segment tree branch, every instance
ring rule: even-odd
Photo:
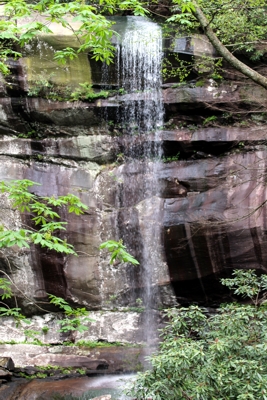
[[[267,78],[260,74],[255,71],[248,66],[237,59],[223,44],[218,38],[214,32],[210,27],[209,22],[204,14],[198,5],[196,1],[193,0],[193,3],[196,10],[192,12],[199,22],[204,32],[214,47],[221,56],[231,65],[237,70],[249,78],[257,84],[267,89]]]

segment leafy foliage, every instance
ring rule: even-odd
[[[17,322],[18,323],[22,321],[22,320],[29,325],[30,321],[21,313],[21,309],[19,307],[9,308],[5,302],[1,301],[0,304],[3,306],[0,306],[0,317],[13,317]],[[12,289],[11,286],[11,282],[9,279],[5,278],[0,278],[0,296],[1,300],[3,300],[10,299],[13,295]]]
[[[121,240],[117,241],[111,240],[105,242],[100,245],[100,249],[107,249],[111,254],[110,264],[112,265],[117,260],[120,262],[130,263],[134,265],[139,265],[139,262],[131,255],[125,250],[126,246],[123,245],[123,241]]]
[[[37,79],[33,81],[30,88],[28,89],[27,96],[32,97],[42,97],[50,100],[59,101],[75,101],[79,100],[84,101],[92,101],[99,98],[107,98],[111,94],[115,94],[115,91],[106,91],[108,90],[95,91],[92,86],[92,84],[87,82],[81,83],[79,85],[74,91],[70,86],[58,85],[52,82],[53,74],[47,74],[47,70],[43,70],[42,74],[37,75]],[[22,133],[20,137],[28,137],[30,136]]]
[[[187,400],[191,399],[212,400],[228,400],[267,399],[267,313],[265,305],[260,301],[262,292],[267,289],[266,282],[266,274],[258,277],[253,270],[243,271],[235,271],[233,279],[223,279],[222,283],[244,297],[253,300],[254,304],[231,304],[223,305],[215,314],[209,315],[207,311],[197,306],[191,306],[187,308],[171,309],[167,314],[170,321],[161,333],[163,339],[158,353],[150,357],[152,369],[138,375],[134,385],[129,392],[135,399],[153,398],[153,400]]]
[[[234,294],[242,296],[244,298],[248,298],[257,306],[260,304],[264,304],[265,299],[267,294],[267,280],[267,275],[262,275],[258,276],[254,270],[235,270],[233,273],[234,279],[222,279],[221,283],[226,286],[230,289],[233,290]]]
[[[29,2],[22,0],[8,0],[4,6],[4,11],[5,19],[0,21],[0,71],[4,74],[8,74],[9,70],[6,63],[8,57],[20,57],[21,54],[13,49],[15,44],[22,47],[33,40],[40,33],[48,34],[52,32],[49,27],[51,23],[56,23],[69,30],[75,35],[79,43],[78,48],[67,47],[62,50],[58,50],[55,54],[55,60],[60,64],[65,64],[67,60],[72,60],[77,57],[78,53],[86,51],[92,52],[92,57],[97,61],[105,61],[108,65],[112,62],[114,46],[111,43],[111,38],[114,33],[111,28],[113,23],[105,18],[102,14],[108,11],[111,14],[119,10],[125,10],[130,9],[136,15],[145,15],[147,11],[138,0],[125,1],[111,0],[100,0],[99,5],[92,5],[82,1],[58,2],[54,0],[41,0],[34,2]],[[42,22],[35,21],[40,14],[46,20]],[[25,22],[25,17],[33,17],[31,22]],[[73,28],[73,23],[78,23],[77,28]]]
[[[15,245],[21,248],[25,247],[28,248],[33,244],[56,251],[61,253],[77,255],[72,245],[57,236],[59,232],[66,229],[67,222],[61,221],[59,213],[55,210],[58,208],[64,208],[70,213],[74,213],[81,216],[88,207],[82,203],[78,197],[72,194],[64,196],[53,196],[49,197],[45,196],[38,196],[28,190],[29,188],[39,183],[28,180],[15,180],[8,183],[4,182],[0,182],[0,191],[8,196],[14,209],[28,213],[36,228],[23,228],[10,230],[1,225],[0,232],[0,248],[11,247]],[[63,326],[62,331],[66,331],[71,325],[73,329],[81,331],[85,329],[82,324],[80,318],[86,316],[87,312],[85,308],[74,309],[63,299],[50,295],[50,301],[65,311],[66,319],[61,321]],[[18,323],[22,320],[27,323],[30,323],[21,312],[20,307],[10,308],[5,302],[1,302],[0,312],[0,316],[14,317]],[[4,278],[0,278],[0,294],[1,300],[9,299],[13,296],[11,279]]]
[[[54,209],[65,207],[69,213],[74,213],[77,215],[82,215],[87,208],[76,195],[70,194],[63,196],[40,197],[29,191],[29,187],[40,184],[29,180],[15,180],[8,183],[4,182],[0,182],[0,192],[7,193],[9,198],[12,202],[12,206],[22,212],[28,212],[37,229],[29,229],[21,228],[17,230],[13,230],[3,229],[0,233],[0,248],[9,247],[16,245],[21,248],[24,247],[28,248],[32,243],[61,253],[77,255],[72,245],[57,236],[60,231],[65,230],[66,222],[60,220],[60,215]]]
[[[41,333],[42,332],[31,329],[25,329],[24,332],[25,338],[25,342],[31,342],[38,345],[42,345],[42,343],[38,337]]]
[[[59,321],[61,327],[59,331],[62,332],[76,331],[81,332],[88,330],[88,326],[84,325],[85,322],[92,322],[93,320],[88,317],[88,311],[84,308],[72,308],[67,301],[60,297],[55,296],[51,294],[48,295],[51,304],[53,304],[63,310],[66,317]]]
[[[249,0],[245,2],[240,0],[173,0],[170,9],[172,14],[167,20],[167,26],[166,31],[171,30],[174,35],[184,37],[197,36],[198,33],[205,33],[221,57],[208,57],[203,54],[196,57],[194,65],[182,60],[173,64],[168,60],[164,61],[163,68],[163,75],[168,78],[173,76],[178,77],[180,81],[184,81],[189,75],[192,72],[217,80],[221,80],[223,76],[223,65],[222,60],[224,59],[240,72],[258,84],[266,88],[267,84],[265,77],[254,70],[247,67],[246,63],[242,62],[235,57],[235,53],[242,55],[242,59],[248,58],[252,61],[258,61],[266,52],[266,47],[264,44],[267,38],[267,33],[266,0]]]
[[[21,309],[17,307],[18,308],[14,308],[0,307],[0,316],[3,317],[12,317],[19,322],[23,320],[23,322],[30,324],[30,321],[21,313]]]
[[[60,332],[64,332],[77,331],[82,332],[88,330],[88,326],[84,325],[84,323],[94,321],[88,317],[88,311],[84,308],[72,308],[67,301],[60,297],[50,294],[48,295],[50,303],[58,307],[64,311],[65,317],[59,321],[60,326],[61,324]],[[21,312],[21,308],[17,307],[13,308],[9,308],[5,303],[1,302],[4,307],[0,307],[0,317],[13,317],[18,323],[22,321],[25,323],[30,324],[30,322]],[[4,278],[0,278],[0,291],[2,292],[0,295],[1,299],[4,300],[12,297],[13,295],[11,288],[11,283],[8,279]],[[35,337],[40,334],[40,332],[29,329],[24,330],[26,341],[33,338],[36,344],[41,344],[40,340]],[[42,332],[47,332],[49,328],[44,327]]]
[[[0,290],[1,294],[0,296],[2,300],[8,299],[12,297],[11,282],[6,278],[0,278]]]
[[[174,57],[174,62],[169,60],[168,58],[164,58],[162,68],[162,74],[165,79],[173,77],[177,78],[182,82],[186,80],[186,79],[190,74],[192,70],[192,62],[186,61],[179,58],[179,55],[175,54]]]
[[[243,0],[196,0],[192,1],[188,0],[173,0],[174,10],[174,14],[170,17],[168,21],[181,23],[187,29],[195,31],[199,26],[198,20],[194,15],[196,6],[200,7],[207,18],[211,27],[223,44],[230,46],[231,51],[243,50],[249,54],[252,59],[258,58],[263,54],[262,50],[256,49],[256,44],[261,41],[267,39],[267,27],[266,4],[266,0],[249,0],[244,2]]]
[[[87,101],[91,101],[98,98],[107,98],[109,94],[109,91],[103,90],[99,92],[94,92],[93,88],[91,83],[86,82],[84,83],[80,83],[80,88],[71,93],[71,99],[75,101],[78,100]]]

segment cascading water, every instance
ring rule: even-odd
[[[121,85],[129,95],[129,100],[125,105],[122,118],[126,132],[134,133],[149,133],[154,129],[162,125],[163,113],[163,108],[161,96],[161,71],[162,49],[162,39],[161,28],[156,24],[142,18],[134,17],[127,17],[127,29],[122,39],[120,57],[121,57],[120,74]]]
[[[123,137],[125,153],[124,163],[121,169],[121,175],[116,177],[122,182],[117,201],[119,210],[118,215],[118,237],[123,239],[129,250],[134,252],[140,263],[140,270],[130,278],[133,291],[132,296],[141,297],[145,307],[144,320],[144,340],[148,342],[151,337],[155,337],[157,332],[152,309],[157,308],[157,278],[155,278],[155,269],[158,248],[156,249],[160,234],[156,226],[159,201],[155,196],[159,190],[156,177],[161,155],[161,147],[157,132],[163,123],[163,104],[161,90],[162,34],[160,26],[142,17],[127,17],[126,27],[121,37],[121,42],[117,47],[117,74],[118,84],[125,92],[117,117],[120,122],[121,130]],[[133,183],[137,175],[142,177],[140,184]],[[142,220],[141,215],[146,215],[146,220]]]

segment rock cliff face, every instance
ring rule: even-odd
[[[262,272],[267,269],[266,222],[266,113],[266,91],[244,81],[227,79],[221,85],[207,79],[200,88],[193,83],[177,87],[171,82],[162,85],[162,94],[165,110],[165,127],[155,135],[128,136],[119,123],[118,115],[131,97],[132,102],[144,101],[144,93],[116,95],[90,102],[59,101],[37,97],[28,97],[29,89],[41,82],[27,81],[27,65],[33,65],[28,60],[21,60],[13,64],[13,73],[6,85],[2,82],[0,105],[0,180],[30,179],[41,184],[33,189],[36,194],[48,196],[75,193],[89,208],[83,217],[62,215],[68,222],[67,239],[79,253],[79,257],[65,257],[33,246],[30,250],[10,249],[1,253],[0,269],[10,275],[16,286],[16,292],[26,313],[37,312],[30,300],[45,301],[47,293],[52,293],[94,310],[136,306],[136,299],[143,298],[145,251],[149,248],[149,267],[152,271],[151,292],[155,306],[170,306],[177,301],[185,303],[197,301],[207,304],[217,304],[227,295],[220,287],[219,278],[230,275],[233,268],[255,268]],[[100,243],[109,239],[123,239],[128,249],[140,262],[140,267],[120,264],[109,266],[107,254],[99,251]],[[8,228],[29,222],[26,216],[19,216],[1,196],[0,221]],[[88,68],[93,85],[99,85],[99,66],[91,66],[85,58],[76,68]],[[244,119],[235,122],[231,113],[232,108],[244,115]],[[162,145],[161,160],[155,158],[154,149]],[[143,157],[149,147],[152,158]],[[132,159],[133,147],[138,157]]]

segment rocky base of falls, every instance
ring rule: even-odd
[[[108,392],[113,394],[107,394],[94,396],[94,395],[101,390],[99,388],[95,389],[88,389],[99,378],[95,377],[87,378],[89,377],[75,377],[58,380],[54,380],[49,378],[43,379],[35,379],[28,381],[21,379],[17,379],[16,381],[0,386],[0,399],[3,400],[56,400],[54,399],[62,400],[66,398],[77,399],[84,398],[85,395],[90,396],[90,400],[109,400],[118,398],[114,394],[118,394],[118,390],[115,388],[121,385],[120,381],[124,377],[116,376],[117,382],[113,383],[111,388],[104,386],[101,391],[106,393]]]
[[[75,345],[77,343],[120,343],[125,345],[134,344],[143,344],[148,337],[150,343],[157,342],[158,336],[157,327],[162,325],[164,318],[160,312],[151,310],[149,314],[150,327],[149,332],[145,332],[146,321],[148,317],[147,313],[143,311],[137,312],[129,311],[109,311],[89,312],[90,321],[83,322],[83,327],[88,329],[81,332],[77,331],[60,332],[60,313],[48,314],[27,318],[27,323],[22,320],[18,323],[13,317],[2,317],[0,328],[0,343],[10,343],[10,345],[17,343],[35,343],[41,345],[48,345],[60,346],[66,343]],[[15,361],[21,365],[26,365],[31,360],[25,357]]]
[[[21,321],[19,325],[11,318],[3,318],[0,328],[0,348],[1,360],[6,362],[0,363],[0,400],[21,400],[52,399],[55,394],[61,395],[73,393],[77,397],[88,391],[92,384],[93,377],[110,376],[118,375],[128,373],[134,373],[143,369],[146,364],[145,356],[155,350],[157,332],[150,332],[152,345],[148,347],[143,345],[144,333],[144,314],[139,312],[101,311],[103,312],[91,312],[90,317],[93,321],[88,324],[88,331],[81,333],[77,332],[59,333],[58,317],[54,314],[49,314],[29,318],[30,324]],[[159,314],[154,312],[157,326],[159,326],[162,319]],[[96,396],[96,400],[104,400],[100,397]]]
[[[0,400],[16,400],[55,399],[52,397],[71,393],[75,396],[79,396],[88,391],[90,387],[95,387],[94,380],[96,377],[107,376],[111,376],[111,382],[115,373],[120,380],[120,374],[131,373],[141,370],[144,363],[144,355],[142,347],[128,347],[126,348],[122,346],[90,349],[85,347],[65,346],[41,346],[26,344],[19,344],[15,345],[0,345],[0,352],[3,355],[0,360]],[[101,396],[95,399],[103,400]],[[9,357],[4,355],[9,353]],[[26,364],[22,366],[21,362]]]

